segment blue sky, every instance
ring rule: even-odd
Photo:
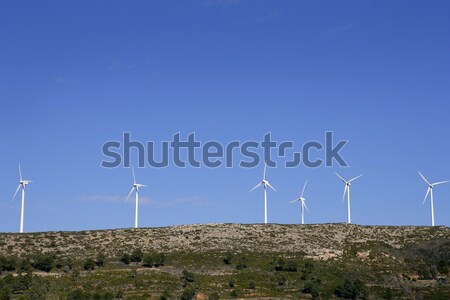
[[[450,93],[450,22],[448,15],[450,4],[446,1],[358,1],[266,1],[244,0],[190,0],[185,1],[4,1],[0,3],[0,138],[0,231],[19,231],[20,198],[10,201],[18,183],[18,162],[22,163],[24,176],[33,180],[27,191],[25,214],[25,231],[98,229],[131,227],[134,223],[134,206],[123,201],[132,184],[131,169],[106,169],[99,167],[102,160],[101,145],[108,140],[120,140],[123,132],[131,132],[133,138],[142,141],[168,140],[179,131],[184,138],[193,131],[201,141],[261,140],[268,131],[278,141],[291,140],[300,145],[309,140],[323,141],[326,131],[333,131],[336,139],[350,140],[342,153],[350,168],[282,168],[268,169],[269,180],[279,192],[269,192],[269,223],[299,223],[300,208],[286,204],[298,195],[305,180],[310,182],[306,194],[310,213],[305,216],[308,223],[342,222],[346,220],[346,208],[341,202],[343,186],[332,172],[337,171],[346,177],[365,174],[352,188],[352,222],[360,224],[391,225],[430,225],[430,206],[421,204],[427,188],[416,173],[419,169],[432,181],[450,179],[449,101]],[[139,181],[150,186],[141,191],[140,226],[147,227],[181,224],[230,222],[259,223],[263,221],[263,191],[248,192],[262,177],[262,167],[247,169],[172,168],[135,170]],[[450,184],[439,186],[435,192],[436,224],[450,226]]]

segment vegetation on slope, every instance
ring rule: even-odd
[[[258,225],[216,224],[137,229],[75,232],[54,232],[23,234],[0,234],[0,299],[191,299],[195,296],[214,299],[275,297],[289,299],[326,299],[334,297],[345,299],[450,299],[449,269],[450,265],[450,233],[447,227],[373,227],[339,224],[309,225]]]

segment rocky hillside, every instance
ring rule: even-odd
[[[445,227],[406,227],[364,226],[341,224],[303,225],[276,225],[209,224],[170,227],[73,232],[52,232],[21,234],[0,233],[0,289],[4,289],[1,295],[16,298],[32,296],[47,299],[64,299],[81,295],[80,299],[97,297],[145,299],[208,297],[212,299],[243,297],[249,298],[274,297],[295,299],[302,298],[327,298],[331,297],[371,299],[418,298],[450,299],[449,269],[450,263],[450,229]],[[23,277],[27,284],[21,287],[16,281]]]

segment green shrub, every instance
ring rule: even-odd
[[[308,280],[304,285],[304,286],[301,291],[302,293],[309,294],[314,298],[317,298],[319,295],[319,290],[320,282],[316,280]]]
[[[231,279],[228,284],[230,288],[234,288],[235,286],[235,280],[233,279]]]
[[[86,270],[94,270],[96,265],[95,261],[92,259],[91,258],[87,259],[84,263],[83,268]]]
[[[223,260],[224,264],[228,265],[232,264],[233,257],[234,257],[232,253],[228,252],[227,254],[226,252],[225,258]]]
[[[256,289],[256,285],[254,281],[249,281],[248,285],[248,289],[253,289],[251,290]]]
[[[151,254],[149,253],[145,255],[143,261],[143,266],[148,267],[159,267],[164,266],[165,262],[165,255],[161,253]]]
[[[83,290],[79,289],[76,289],[72,291],[68,294],[67,300],[83,300],[88,299],[90,298],[88,294],[86,294]]]
[[[190,283],[195,281],[195,274],[186,270],[183,270],[182,275],[182,279],[186,281],[186,282],[190,282]]]
[[[346,279],[343,283],[337,286],[335,290],[335,295],[341,298],[348,299],[366,299],[368,294],[367,289],[363,282],[358,279],[354,281],[349,281],[351,280]]]
[[[239,261],[237,265],[236,264],[236,269],[238,270],[242,270],[247,268],[247,262],[248,262],[246,258],[245,257],[241,257]]]
[[[134,249],[131,255],[131,261],[134,262],[141,262],[143,259],[143,255],[144,257],[142,250],[140,249]]]
[[[154,255],[154,266],[157,267],[164,266],[165,262],[166,259],[164,254],[160,253],[158,253]]]
[[[282,276],[277,277],[276,282],[277,280],[277,285],[282,286],[286,285],[287,279],[284,275],[280,275]]]
[[[124,253],[121,258],[120,261],[125,264],[128,265],[131,263],[131,256],[129,254],[125,253]]]
[[[154,259],[152,255],[151,254],[147,254],[146,256],[145,254],[143,261],[143,265],[144,267],[148,267],[150,268],[154,266]]]
[[[54,262],[55,258],[53,255],[45,254],[36,254],[33,258],[31,263],[32,267],[38,270],[46,272],[50,272],[54,266]]]
[[[106,262],[106,258],[104,254],[103,253],[99,253],[97,256],[96,260],[95,262],[96,266],[100,267],[104,266],[105,262]]]
[[[0,255],[0,272],[3,271],[15,271],[16,269],[16,260],[14,257],[8,258],[2,255]]]
[[[180,300],[191,300],[195,297],[196,291],[194,289],[190,288],[189,289],[185,289],[182,294],[180,298],[182,299]]]
[[[237,299],[239,297],[236,291],[234,290],[232,291],[231,292],[229,296],[230,296],[230,299]]]
[[[170,297],[170,295],[168,291],[165,291],[160,295],[159,300],[168,300]]]
[[[10,298],[10,294],[11,292],[9,287],[5,286],[0,289],[0,300],[8,300],[12,299]]]

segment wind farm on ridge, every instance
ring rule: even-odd
[[[25,196],[25,190],[28,184],[34,182],[30,180],[23,180],[21,166],[19,163],[19,184],[12,199],[14,200],[20,189],[22,191],[20,217],[20,227],[19,232],[24,233]],[[264,163],[263,179],[253,188],[249,191],[252,192],[261,186],[263,187],[264,213],[264,224],[268,224],[268,195],[267,190],[269,188],[276,192],[276,190],[269,182],[267,178],[267,164]],[[343,204],[347,195],[347,224],[351,224],[351,205],[350,190],[352,185],[355,181],[363,176],[363,174],[357,176],[349,180],[345,179],[335,171],[335,175],[344,183],[344,190],[342,200]],[[431,218],[431,226],[435,226],[434,203],[434,195],[433,190],[435,186],[441,185],[450,182],[447,180],[434,183],[430,183],[421,172],[417,172],[427,185],[427,189],[425,197],[423,201],[424,205],[430,194]],[[132,169],[133,185],[128,195],[126,196],[125,201],[128,201],[133,192],[135,192],[135,219],[134,228],[139,228],[138,222],[139,218],[139,190],[148,186],[143,184],[137,183],[134,168],[133,166]],[[307,180],[304,185],[299,198],[287,203],[289,204],[300,203],[301,217],[300,224],[305,224],[305,211],[309,212],[304,195],[308,180]]]

